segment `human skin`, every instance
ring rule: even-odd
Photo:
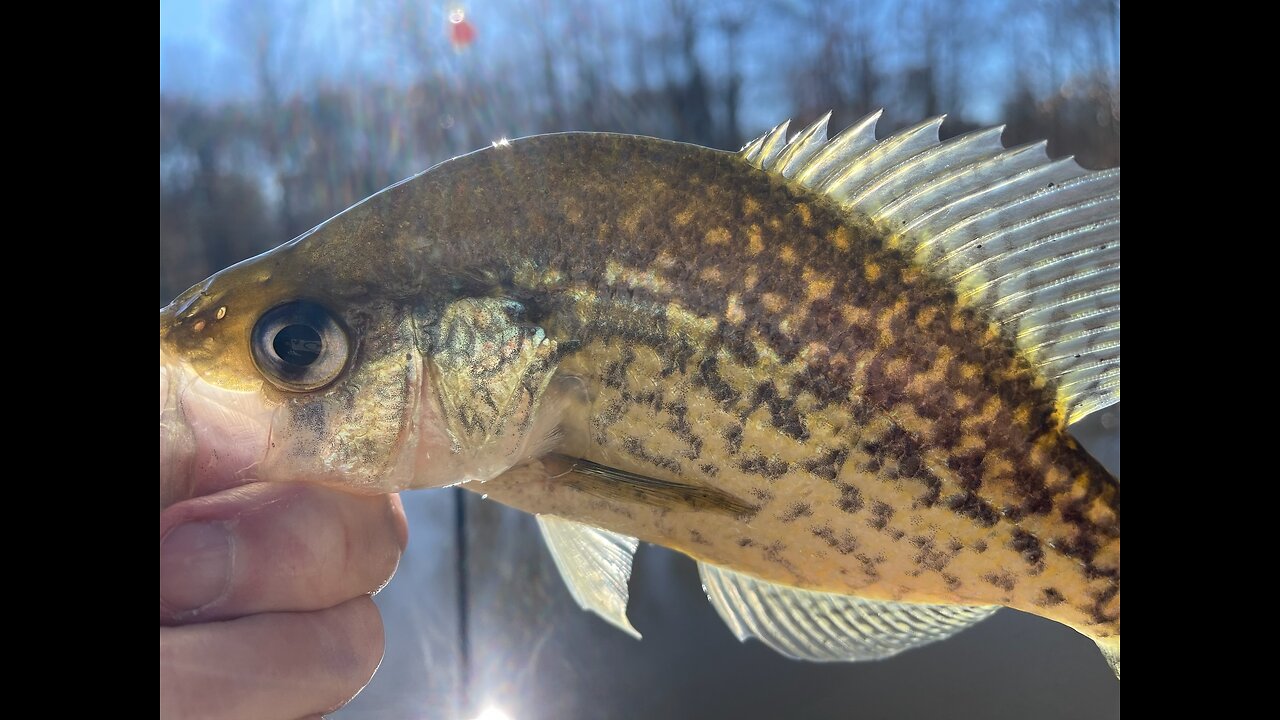
[[[383,657],[382,618],[370,597],[390,580],[407,541],[407,526],[398,495],[358,496],[309,484],[248,482],[237,480],[191,483],[187,477],[160,480],[216,490],[163,507],[160,514],[160,717],[188,719],[317,717],[344,705],[368,682]]]

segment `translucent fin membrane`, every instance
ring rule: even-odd
[[[1097,640],[1097,644],[1118,680],[1120,677],[1120,641],[1118,637],[1106,638]]]
[[[887,658],[906,650],[942,640],[989,616],[997,610],[995,606],[930,605],[876,601],[850,596],[808,591],[770,583],[706,563],[699,563],[699,572],[709,599],[722,618],[740,640],[755,637],[776,651],[791,658],[814,661],[857,661]]]
[[[560,573],[574,599],[583,609],[594,612],[616,627],[638,639],[640,635],[630,623],[626,615],[628,596],[628,585],[634,554],[638,547],[638,539],[549,515],[539,515],[537,519],[544,539]]]

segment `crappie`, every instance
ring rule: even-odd
[[[650,138],[576,133],[525,138],[454,159],[382,191],[287,244],[221,272],[187,291],[161,312],[161,469],[193,477],[192,494],[218,469],[251,470],[262,480],[307,480],[369,493],[458,484],[533,514],[575,599],[626,631],[626,582],[638,538],[696,557],[710,601],[740,638],[755,636],[787,656],[816,660],[870,660],[943,638],[1005,606],[1057,620],[1095,640],[1119,675],[1120,485],[1068,435],[1068,424],[1119,399],[1119,169],[1087,173],[1071,160],[1049,161],[1041,144],[1005,150],[993,128],[939,143],[937,118],[876,141],[876,113],[828,142],[825,118],[789,139],[784,123],[735,154]]]

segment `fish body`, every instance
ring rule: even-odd
[[[626,573],[635,538],[674,548],[701,561],[712,602],[740,636],[755,635],[787,654],[812,659],[860,659],[893,653],[867,649],[881,638],[850,621],[851,643],[794,641],[741,596],[773,597],[798,626],[889,612],[941,617],[951,632],[1004,605],[1060,621],[1096,640],[1119,671],[1119,485],[1067,432],[1068,423],[1119,398],[1118,175],[1094,174],[999,146],[997,131],[937,144],[935,122],[876,143],[872,119],[825,143],[825,120],[788,140],[783,126],[736,154],[649,138],[575,133],[522,139],[459,158],[381,192],[284,246],[215,275],[161,311],[162,453],[203,468],[216,461],[255,466],[261,479],[308,479],[369,493],[457,484],[562,524],[542,526],[576,598],[625,629]],[[591,601],[591,580],[619,575],[622,585]],[[905,648],[926,641],[924,630],[901,639]]]

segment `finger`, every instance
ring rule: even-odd
[[[226,621],[160,629],[160,717],[214,720],[237,718],[289,719],[331,711],[345,704],[368,683],[382,658],[384,637],[380,614],[370,598],[360,597],[330,609],[303,613],[270,613]]]
[[[408,536],[403,510],[396,496],[359,496],[308,484],[254,483],[174,505],[160,514],[160,624],[181,624],[233,618],[261,612],[301,611],[325,609],[357,596],[377,591],[391,578]]]

